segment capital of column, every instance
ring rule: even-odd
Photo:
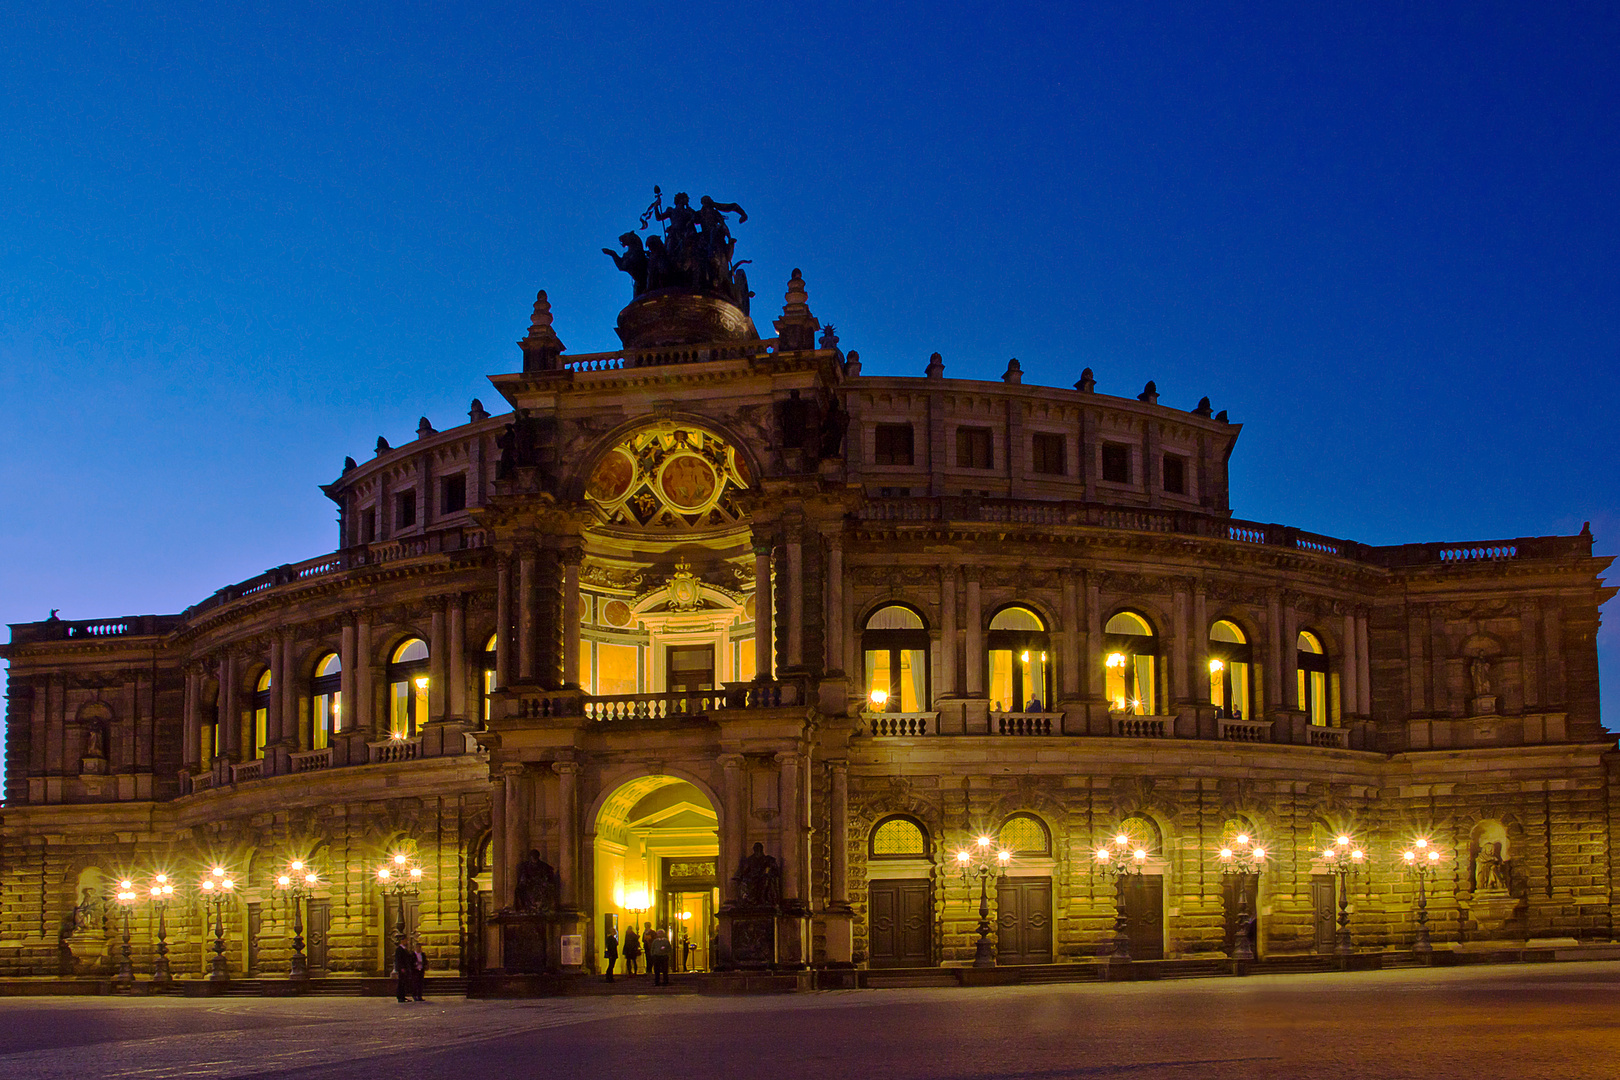
[[[520,776],[527,770],[524,764],[516,762],[509,762],[500,765],[500,771],[503,778],[514,778]]]
[[[551,768],[560,776],[572,776],[578,773],[580,769],[580,762],[569,760],[560,760],[552,763]]]
[[[825,762],[830,771],[835,774],[846,774],[848,769],[848,763],[847,759],[833,759]]]
[[[584,557],[584,552],[582,544],[574,543],[574,544],[557,548],[557,557],[563,566],[576,568],[582,564]]]
[[[740,770],[745,762],[745,758],[742,754],[722,754],[718,756],[716,760],[724,770],[729,771]]]
[[[800,763],[802,755],[795,751],[782,751],[775,754],[775,761],[780,765],[784,766],[790,764],[796,766]]]

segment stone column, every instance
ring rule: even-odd
[[[220,661],[219,680],[220,684],[218,708],[218,737],[221,747],[220,756],[229,761],[241,761],[241,699],[237,673],[237,660],[233,652],[226,650]]]
[[[336,727],[340,732],[355,727],[357,723],[356,712],[357,697],[356,680],[357,649],[356,645],[357,633],[355,625],[352,616],[346,618],[340,632],[340,683]]]
[[[512,611],[512,588],[510,559],[502,557],[497,559],[496,631],[496,666],[495,683],[497,688],[504,688],[511,682],[512,668],[512,637],[511,633]]]
[[[1207,595],[1203,582],[1196,582],[1192,594],[1193,608],[1191,635],[1193,666],[1191,671],[1194,700],[1200,704],[1209,704],[1211,700],[1211,689],[1208,648],[1210,626],[1207,610]]]
[[[1061,675],[1061,697],[1072,698],[1080,694],[1080,672],[1082,661],[1080,646],[1081,635],[1079,621],[1078,584],[1073,573],[1064,571],[1061,576],[1062,596],[1061,616],[1063,621]]]
[[[723,754],[717,759],[723,770],[722,809],[723,818],[719,832],[720,845],[718,871],[722,903],[735,901],[735,888],[732,876],[744,853],[747,836],[743,798],[743,768],[745,760],[741,754]]]
[[[468,675],[465,651],[466,644],[465,615],[466,596],[458,593],[450,598],[448,610],[447,689],[449,719],[463,721],[468,717],[467,703]]]
[[[1264,682],[1266,704],[1270,709],[1285,708],[1285,702],[1293,696],[1292,689],[1284,696],[1283,626],[1280,594],[1273,589],[1268,595],[1268,613],[1266,667]]]
[[[375,672],[371,636],[371,619],[369,613],[361,612],[357,617],[355,626],[356,658],[354,666],[354,698],[352,705],[345,703],[351,711],[354,729],[375,737],[375,693],[374,684]]]
[[[954,564],[946,564],[940,569],[941,637],[939,683],[944,695],[955,697],[961,694],[958,659],[957,594],[957,569]]]
[[[537,637],[536,616],[536,553],[531,550],[525,550],[520,554],[518,581],[518,660],[516,677],[519,682],[529,683],[534,681]]]
[[[844,605],[844,589],[842,536],[840,532],[827,533],[828,559],[826,586],[826,622],[825,633],[826,651],[825,664],[829,672],[844,671],[844,640],[847,616]]]
[[[1358,667],[1358,715],[1371,718],[1370,660],[1368,618],[1364,611],[1357,614],[1356,623]]]
[[[201,720],[199,705],[201,673],[199,669],[188,665],[185,672],[183,707],[183,766],[188,773],[195,773],[200,766]]]
[[[829,762],[831,786],[829,810],[830,832],[830,886],[829,903],[834,906],[847,906],[849,902],[847,868],[848,842],[848,761],[834,760]]]
[[[497,910],[511,906],[514,900],[511,894],[510,867],[506,857],[506,805],[507,799],[506,778],[503,774],[492,777],[491,802],[491,822],[492,840],[490,850],[492,897]]]
[[[562,662],[563,684],[569,688],[578,688],[580,684],[581,601],[579,582],[579,571],[583,553],[577,545],[562,549],[559,556],[562,565],[563,587],[563,653]]]
[[[287,684],[285,658],[286,631],[281,631],[271,636],[268,663],[271,679],[267,712],[265,738],[265,758],[272,763],[275,755],[270,748],[282,741],[285,692]],[[274,768],[270,763],[263,767],[268,770]]]
[[[986,662],[984,644],[979,575],[977,567],[966,567],[966,638],[963,662],[966,669],[965,691],[968,696],[979,696],[983,694]]]
[[[1091,699],[1101,699],[1104,694],[1105,685],[1102,680],[1102,653],[1104,645],[1100,583],[1093,576],[1088,574],[1083,591],[1088,642],[1085,648],[1085,659],[1083,689]]]
[[[553,763],[552,767],[558,778],[559,856],[561,883],[560,902],[565,907],[578,906],[580,869],[578,836],[577,777],[579,765],[576,761],[561,760]]]
[[[1298,700],[1298,613],[1291,602],[1285,602],[1282,608],[1282,626],[1280,648],[1280,661],[1281,688],[1283,707],[1291,709],[1305,709],[1306,703]]]
[[[786,663],[788,667],[797,668],[803,664],[803,564],[803,535],[801,527],[794,527],[788,530],[786,545],[787,578],[786,629]]]
[[[445,718],[446,694],[446,616],[442,604],[436,603],[430,614],[429,635],[429,697],[427,722],[442,722]]]
[[[778,753],[775,757],[779,770],[779,793],[783,900],[789,902],[802,899],[803,868],[800,856],[800,839],[801,823],[799,819],[800,796],[799,787],[799,754],[795,751]]]
[[[519,763],[507,763],[500,768],[504,779],[504,852],[502,856],[507,872],[500,903],[503,908],[511,906],[514,901],[512,873],[524,856],[526,844],[526,819],[523,802],[526,786],[524,779],[524,766]]]
[[[1359,698],[1358,684],[1360,668],[1359,643],[1354,613],[1346,612],[1342,620],[1343,657],[1341,679],[1341,722],[1346,723],[1358,712]]]
[[[770,538],[756,535],[754,540],[756,604],[755,626],[756,642],[756,680],[769,681],[773,678],[772,607],[773,602],[771,582],[771,547]]]
[[[1173,618],[1175,641],[1172,648],[1172,665],[1170,675],[1172,701],[1178,703],[1188,701],[1191,693],[1189,670],[1192,662],[1193,652],[1189,631],[1189,596],[1185,587],[1176,587],[1173,596]]]

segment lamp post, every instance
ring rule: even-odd
[[[293,950],[290,966],[290,979],[301,980],[308,978],[307,962],[304,952],[303,923],[303,904],[319,883],[318,874],[311,869],[300,859],[293,859],[276,880],[276,888],[290,898],[293,920]]]
[[[1248,880],[1253,877],[1258,893],[1258,879],[1267,855],[1264,847],[1254,843],[1252,836],[1240,832],[1230,844],[1221,848],[1219,854],[1223,876],[1234,879],[1238,892],[1237,926],[1234,937],[1233,960],[1254,960],[1255,954],[1249,931],[1249,920],[1254,917],[1248,911]]]
[[[223,910],[227,902],[234,894],[234,881],[223,866],[214,865],[199,885],[205,906],[211,902],[214,908],[214,939],[212,947],[213,955],[208,981],[216,982],[229,981],[228,965],[225,955]]]
[[[1130,837],[1123,831],[1114,836],[1111,844],[1100,845],[1095,852],[1095,864],[1114,877],[1116,909],[1114,949],[1112,960],[1116,962],[1131,962],[1130,949],[1129,920],[1126,907],[1127,879],[1133,875],[1141,877],[1148,854],[1145,847],[1133,846]]]
[[[422,869],[404,853],[396,853],[388,862],[378,867],[376,874],[378,882],[386,897],[391,894],[397,899],[397,918],[392,937],[397,948],[405,939],[405,896],[417,894],[423,875]]]
[[[1417,880],[1417,934],[1412,951],[1419,953],[1432,953],[1432,945],[1429,936],[1426,891],[1426,883],[1429,877],[1438,871],[1441,855],[1439,850],[1431,844],[1427,838],[1416,838],[1411,847],[1401,853],[1403,863]]]
[[[115,981],[122,984],[132,984],[134,980],[131,955],[131,909],[139,898],[132,880],[124,879],[119,882],[114,898],[121,910],[122,926],[122,957]]]
[[[987,881],[993,876],[999,878],[1010,862],[1011,852],[1006,850],[992,850],[992,839],[987,835],[980,835],[972,848],[959,850],[956,854],[957,864],[964,881],[971,886],[973,879],[977,878],[980,885],[978,936],[973,964],[974,968],[988,968],[996,966],[996,960],[988,940],[990,929]]]
[[[166,909],[174,893],[174,887],[166,873],[156,873],[148,890],[148,896],[157,914],[156,931],[156,959],[154,963],[153,983],[166,984],[171,981],[170,967],[167,955],[168,947],[166,940]]]
[[[1351,955],[1355,952],[1348,923],[1349,879],[1366,865],[1366,853],[1354,844],[1352,836],[1341,834],[1336,839],[1335,844],[1323,849],[1323,858],[1332,873],[1337,875],[1338,902],[1336,954],[1342,957]]]

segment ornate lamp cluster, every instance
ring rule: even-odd
[[[996,960],[988,940],[990,929],[988,894],[988,881],[993,877],[1000,879],[1010,863],[1012,853],[1005,849],[993,848],[992,837],[980,834],[973,846],[956,851],[957,867],[964,881],[970,886],[976,877],[980,885],[978,935],[973,966],[977,968],[987,968],[996,966]]]
[[[1094,856],[1096,865],[1114,878],[1116,910],[1113,961],[1126,962],[1131,961],[1130,950],[1129,919],[1126,906],[1126,888],[1129,877],[1142,875],[1149,853],[1145,845],[1133,845],[1131,838],[1123,830],[1114,836],[1110,844],[1099,845]]]
[[[305,902],[320,884],[319,875],[299,858],[290,861],[285,871],[276,877],[276,888],[291,900],[294,936],[290,972],[291,979],[308,979],[307,961],[304,952],[304,927],[303,914]]]
[[[199,886],[205,905],[211,902],[214,909],[214,938],[212,949],[214,954],[208,979],[217,982],[227,981],[229,977],[225,951],[223,915],[224,907],[234,898],[236,885],[234,879],[224,866],[216,864],[205,875]]]
[[[1442,853],[1425,837],[1419,837],[1414,840],[1410,847],[1401,852],[1402,862],[1417,880],[1417,935],[1413,947],[1414,952],[1428,953],[1433,951],[1429,935],[1427,908],[1427,880],[1438,872]]]
[[[1248,910],[1247,878],[1254,877],[1257,881],[1268,856],[1265,848],[1247,833],[1238,833],[1228,845],[1222,847],[1218,853],[1223,875],[1237,878],[1239,902],[1233,956],[1234,960],[1253,960],[1255,955],[1250,933],[1255,915]]]
[[[1336,955],[1350,956],[1354,951],[1349,924],[1348,906],[1349,902],[1349,883],[1352,877],[1362,872],[1368,863],[1365,851],[1357,845],[1350,834],[1340,834],[1333,845],[1323,849],[1323,858],[1328,866],[1329,871],[1337,875],[1337,888],[1338,902]]]
[[[423,870],[410,855],[397,851],[388,861],[377,868],[376,877],[385,897],[390,894],[396,898],[398,906],[397,917],[392,937],[396,946],[402,943],[405,937],[405,897],[417,895],[423,878]]]

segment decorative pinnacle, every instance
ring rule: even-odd
[[[1022,374],[1021,366],[1017,358],[1011,358],[1009,362],[1007,369],[1003,376],[1003,381],[1009,384],[1021,384]]]
[[[524,372],[556,369],[556,357],[563,352],[565,347],[552,328],[552,312],[545,290],[540,290],[537,294],[528,335],[519,343],[524,355]]]
[[[930,378],[943,378],[944,366],[940,352],[933,352],[931,356],[925,372],[926,376]]]
[[[1083,369],[1080,379],[1074,384],[1076,389],[1084,393],[1094,393],[1096,382],[1091,368],[1087,367]]]
[[[806,285],[799,268],[794,267],[785,297],[784,316],[790,313],[798,314],[801,309],[804,314],[808,314],[808,298]]]
[[[551,328],[553,320],[550,304],[545,290],[540,290],[534,305],[529,333],[531,337],[536,336],[537,332],[543,330]]]

